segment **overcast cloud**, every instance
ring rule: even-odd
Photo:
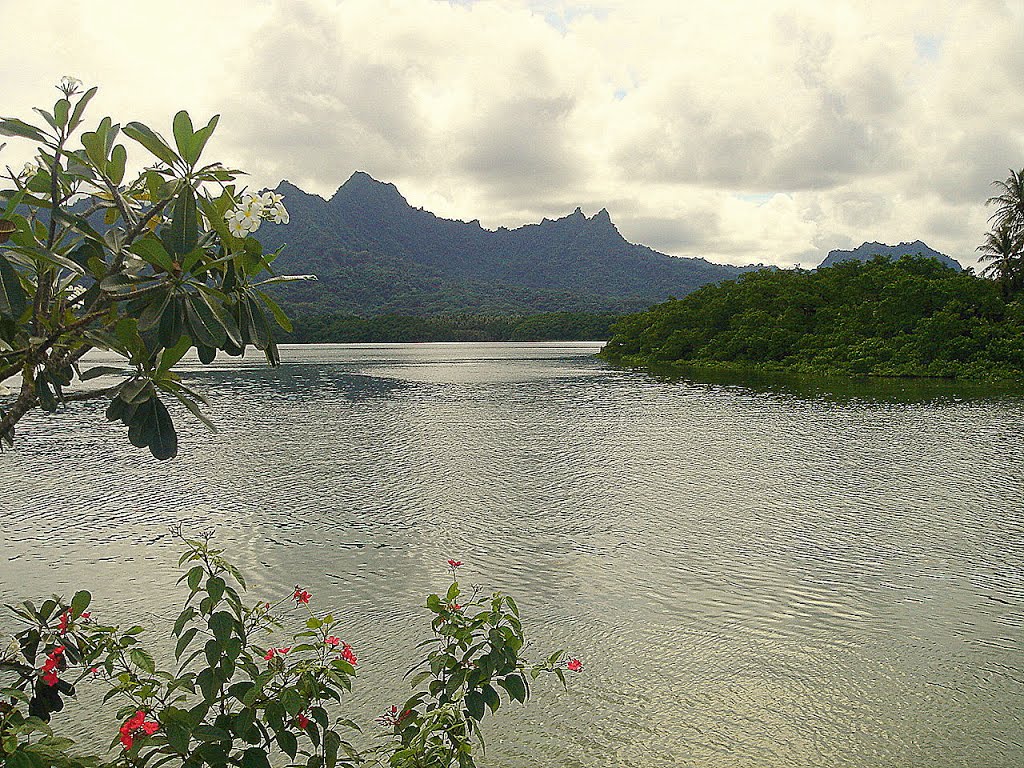
[[[987,227],[989,183],[1024,164],[1024,0],[630,0],[598,2],[487,0],[179,0],[175,4],[3,0],[1,41],[7,65],[0,72],[1,114],[28,118],[32,106],[53,104],[52,84],[66,73],[102,88],[91,109],[93,122],[107,114],[122,122],[139,118],[168,136],[172,113],[186,107],[198,123],[219,111],[222,125],[207,153],[250,171],[252,187],[274,186],[282,178],[327,197],[356,169],[397,185],[412,205],[495,229],[565,215],[581,204],[589,215],[606,206],[625,238],[677,255],[695,255],[722,262],[813,266],[828,250],[874,240],[892,243],[920,239],[969,265]],[[0,160],[17,168],[28,158],[17,140],[10,141]]]

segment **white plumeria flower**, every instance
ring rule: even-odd
[[[250,221],[248,232],[252,233],[257,231],[261,223],[261,218],[255,218]]]
[[[266,191],[261,196],[262,205],[267,208],[271,208],[279,203],[283,200],[283,196],[272,191]]]
[[[77,78],[65,75],[61,79],[59,88],[63,91],[71,93],[77,92],[82,87],[82,81]]]
[[[255,229],[262,216],[262,206],[248,205],[244,205],[235,209],[235,217],[243,221],[247,229]]]
[[[289,215],[283,204],[280,202],[276,202],[271,211],[271,216],[275,224],[288,224],[290,219]]]
[[[244,220],[238,217],[232,216],[227,219],[228,231],[233,237],[240,238],[245,238],[249,231],[248,227]]]
[[[21,175],[25,177],[29,177],[32,176],[40,170],[40,166],[36,163],[31,161],[24,164]]]

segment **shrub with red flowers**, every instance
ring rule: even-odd
[[[120,700],[116,715],[122,723],[111,743],[114,758],[106,765],[266,768],[281,762],[319,768],[356,765],[372,758],[396,768],[467,768],[473,765],[484,715],[496,711],[505,700],[525,703],[533,679],[547,671],[565,682],[562,667],[579,671],[581,663],[558,651],[541,664],[528,666],[521,656],[524,638],[516,601],[499,593],[485,598],[476,590],[464,597],[451,566],[452,581],[444,597],[432,593],[425,603],[432,615],[430,649],[411,681],[415,693],[400,707],[393,705],[376,721],[387,728],[384,740],[359,752],[345,736],[358,726],[337,710],[350,688],[358,658],[334,614],[316,611],[312,594],[300,588],[274,602],[242,600],[247,585],[239,572],[207,538],[181,539],[186,550],[179,561],[188,595],[172,629],[175,663],[165,670],[143,646],[141,625],[125,630],[89,619],[90,594],[80,590],[68,604],[57,596],[36,606],[28,601],[12,609],[27,627],[16,635],[18,654],[0,660],[0,673],[14,676],[0,691],[0,764],[26,768],[94,768],[104,764],[99,757],[75,757],[71,741],[54,735],[48,722],[83,680],[108,685],[104,700]],[[297,611],[303,624],[286,646],[265,641],[278,636]]]

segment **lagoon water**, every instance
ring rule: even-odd
[[[399,678],[416,658],[413,646],[429,634],[424,594],[446,586],[445,559],[465,560],[462,581],[515,594],[524,615],[534,657],[566,647],[586,663],[565,692],[552,680],[538,680],[529,706],[505,708],[487,732],[486,766],[749,767],[998,768],[1024,765],[1024,399],[940,391],[895,396],[672,381],[610,368],[592,357],[597,344],[431,344],[288,346],[276,371],[251,358],[185,365],[188,382],[211,396],[218,435],[175,411],[181,442],[179,459],[161,463],[128,445],[122,426],[105,423],[102,403],[25,421],[15,451],[0,454],[0,596],[3,602],[88,587],[101,617],[124,621],[137,615],[164,631],[174,614],[177,549],[167,529],[176,522],[195,532],[211,528],[248,576],[252,598],[285,596],[299,583],[314,594],[314,608],[344,616],[343,636],[359,653],[359,675],[349,711],[366,724],[409,690]],[[68,713],[79,736],[105,728],[104,745],[117,726],[82,703]]]

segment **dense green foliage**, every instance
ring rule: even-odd
[[[46,123],[41,127],[13,118],[0,118],[0,134],[29,141],[37,155],[20,173],[7,172],[8,187],[0,191],[0,378],[20,378],[16,396],[0,396],[0,444],[12,444],[16,424],[36,406],[52,413],[74,400],[108,400],[107,419],[124,423],[132,446],[148,448],[156,459],[174,458],[178,449],[173,419],[164,401],[173,398],[212,428],[200,409],[205,397],[185,385],[172,369],[191,347],[206,364],[220,352],[238,356],[251,344],[264,352],[271,366],[279,362],[272,320],[287,329],[290,322],[265,291],[268,286],[293,279],[275,275],[271,266],[278,253],[265,253],[253,235],[263,219],[286,223],[288,216],[279,195],[246,196],[231,183],[242,172],[199,161],[218,123],[219,115],[197,130],[185,110],[173,117],[173,145],[143,123],[119,124],[105,116],[92,131],[78,132],[96,87],[83,91],[79,81],[65,77],[52,111],[37,110]],[[111,385],[65,391],[72,384],[121,373],[122,367],[81,370],[79,362],[92,348],[115,352],[130,366],[130,376]],[[147,151],[148,166],[133,178],[125,173],[131,166],[123,135]]]
[[[431,317],[387,315],[365,318],[352,315],[323,315],[295,318],[293,332],[284,336],[282,341],[301,343],[484,341],[542,341],[605,340],[611,337],[611,328],[620,315],[560,312],[525,316],[505,315],[488,316],[470,315],[448,315]]]
[[[628,317],[614,327],[614,335],[601,354],[607,359],[633,365],[654,366],[668,364],[878,376],[923,376],[989,379],[1024,377],[1024,300],[1007,301],[996,282],[948,269],[931,259],[904,257],[895,262],[880,258],[869,262],[847,261],[819,271],[762,271],[714,286],[707,286],[682,299],[670,301]]]
[[[419,645],[425,656],[410,672],[411,696],[402,704],[385,709],[367,746],[359,750],[346,739],[362,729],[340,711],[353,683],[359,656],[342,637],[344,617],[328,610],[314,610],[315,597],[300,586],[270,602],[248,598],[245,578],[207,538],[186,539],[178,532],[185,550],[178,563],[185,571],[178,580],[189,592],[170,630],[175,659],[163,660],[147,646],[142,625],[122,629],[109,623],[84,589],[68,600],[58,596],[9,607],[23,627],[0,654],[0,764],[12,768],[85,768],[170,765],[176,768],[268,768],[279,765],[331,768],[369,764],[399,768],[472,768],[483,744],[481,724],[505,703],[528,701],[532,680],[547,672],[566,684],[564,670],[580,671],[582,663],[558,650],[532,666],[523,659],[525,636],[517,604],[510,596],[462,590],[456,575],[464,563],[448,559],[450,581],[445,592],[426,596],[432,635]],[[114,700],[122,726],[111,738],[109,756],[77,754],[74,742],[55,733],[52,721],[80,685],[106,688],[103,703]]]
[[[587,218],[580,210],[562,218],[511,229],[486,230],[478,223],[449,220],[410,206],[393,185],[379,182],[364,173],[356,173],[326,201],[284,182],[275,190],[287,197],[291,221],[285,226],[260,231],[258,236],[268,250],[287,245],[278,264],[284,270],[316,274],[320,282],[284,287],[279,295],[293,314],[343,313],[356,315],[523,314],[563,311],[632,313],[673,295],[681,296],[702,285],[737,276],[743,269],[692,258],[674,258],[624,240],[605,210]]]

